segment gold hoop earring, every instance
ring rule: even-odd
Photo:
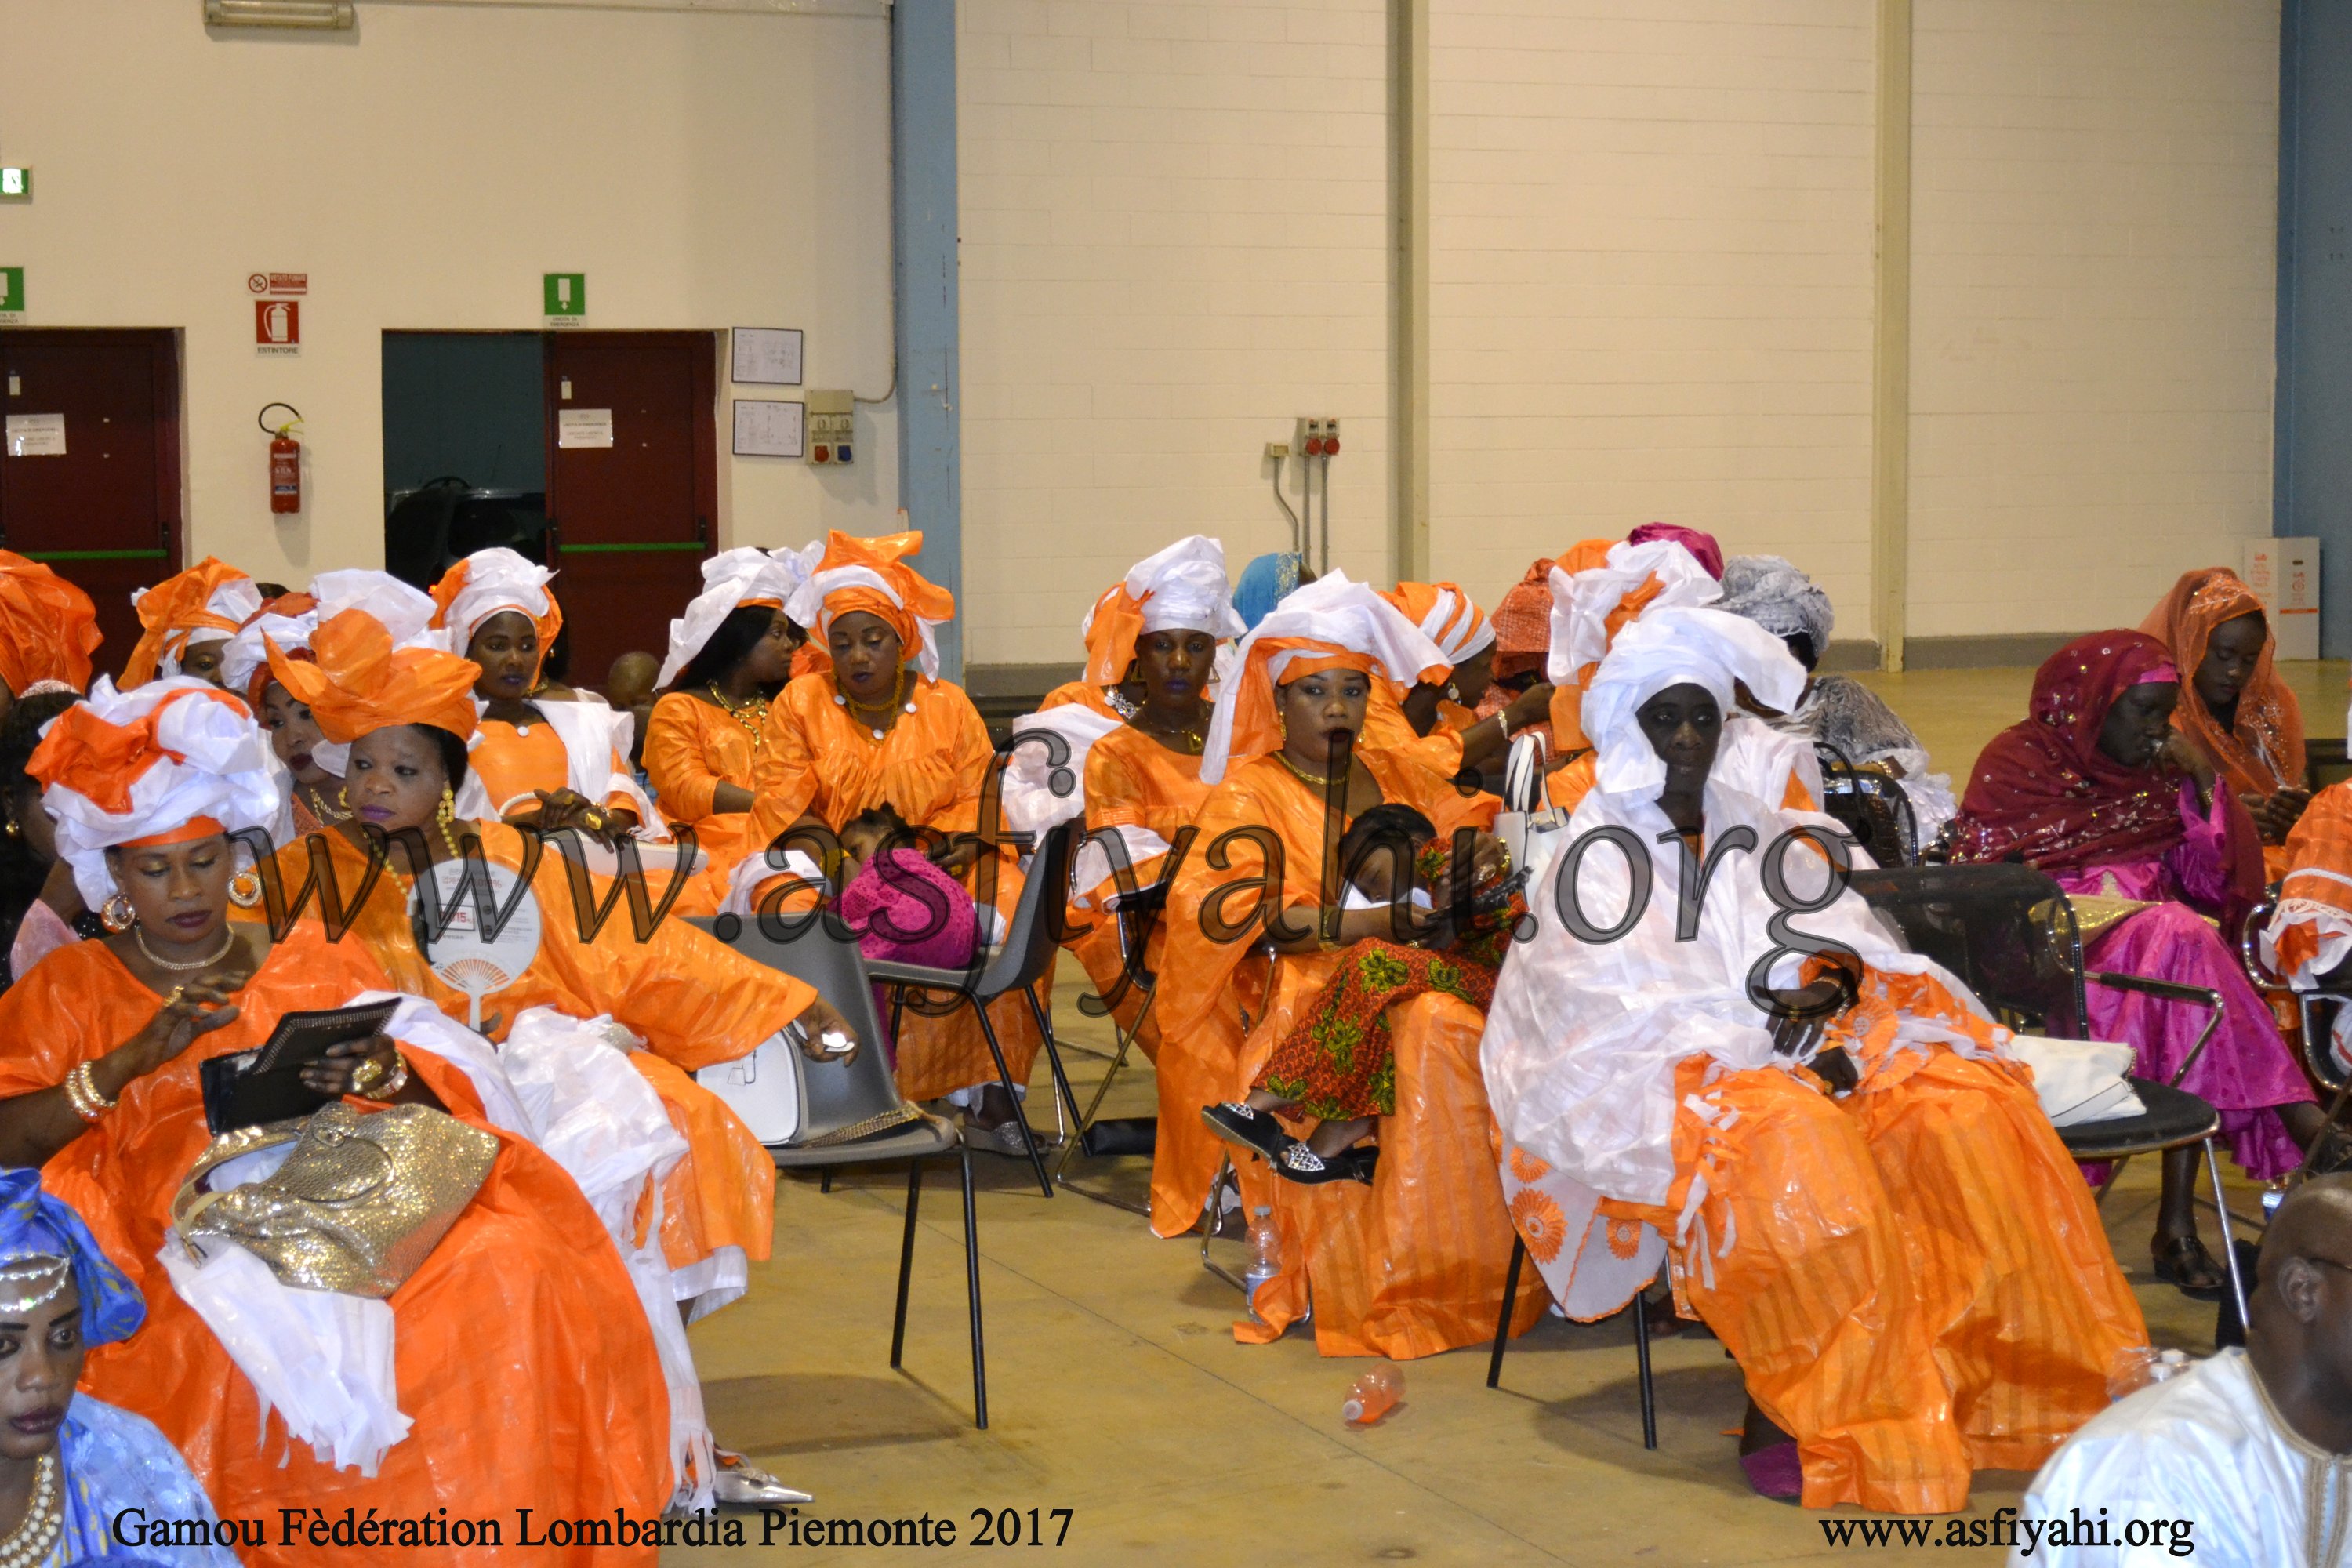
[[[460,853],[452,830],[452,825],[455,819],[454,791],[446,784],[436,813],[436,824],[450,855],[454,858]]]
[[[137,923],[135,910],[125,894],[118,889],[102,903],[100,912],[100,921],[110,932],[119,934],[131,929]]]
[[[12,840],[20,838],[22,830],[17,821],[12,816],[5,822],[4,830],[6,837]]]
[[[263,891],[262,882],[256,869],[249,868],[231,878],[226,896],[238,908],[252,909],[261,901]]]

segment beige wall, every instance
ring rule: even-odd
[[[2266,0],[1916,0],[1910,633],[1928,637],[2136,626],[2182,570],[2239,562],[2239,540],[2271,532],[2279,6]]]
[[[1522,0],[1433,0],[1432,206],[1433,210],[1432,561],[1435,575],[1458,579],[1489,603],[1536,558],[1658,518],[1716,532],[1727,551],[1783,552],[1819,576],[1839,604],[1841,636],[1867,636],[1873,285],[1874,0],[1658,0],[1658,4],[1529,5]]]
[[[195,0],[10,0],[0,60],[0,153],[37,169],[37,201],[0,209],[0,258],[28,266],[31,326],[168,326],[184,329],[187,503],[193,554],[215,552],[267,577],[299,582],[312,571],[382,559],[381,334],[384,329],[536,329],[543,270],[585,270],[593,328],[724,329],[737,324],[803,327],[809,384],[879,395],[890,378],[888,44],[886,16],[770,16],[363,5],[355,33],[206,35]],[[896,513],[896,407],[860,408],[861,463],[845,473],[780,459],[733,459],[721,408],[721,536],[729,542],[797,542],[832,525],[880,531]],[[266,511],[266,444],[254,413],[278,398],[307,415],[308,512],[281,523]],[[289,361],[256,357],[245,278],[257,268],[308,271],[302,354]]]
[[[1222,536],[1234,563],[1288,544],[1262,449],[1307,414],[1340,416],[1343,449],[1331,467],[1333,561],[1354,574],[1387,578],[1389,509],[1384,0],[961,0],[959,47],[966,649],[974,663],[1068,662],[1083,657],[1076,627],[1092,599],[1139,557],[1191,531]]]

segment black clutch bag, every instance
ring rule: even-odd
[[[203,1060],[198,1068],[208,1130],[215,1136],[247,1127],[305,1117],[329,1100],[302,1083],[300,1068],[321,1058],[331,1047],[379,1035],[398,1007],[395,1000],[347,1008],[290,1013],[283,1016],[265,1044],[258,1048]]]

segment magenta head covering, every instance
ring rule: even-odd
[[[1725,558],[1718,542],[1709,533],[1682,526],[1660,521],[1652,521],[1635,528],[1627,537],[1627,543],[1638,544],[1656,540],[1667,540],[1683,545],[1711,576],[1720,582],[1725,572]]]

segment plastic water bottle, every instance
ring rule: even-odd
[[[1265,1321],[1256,1309],[1256,1297],[1260,1288],[1277,1275],[1281,1268],[1281,1251],[1278,1233],[1272,1219],[1270,1206],[1254,1207],[1247,1235],[1250,1258],[1243,1278],[1251,1315],[1262,1322]]]
[[[1350,1426],[1362,1426],[1377,1423],[1400,1404],[1403,1390],[1402,1373],[1393,1364],[1382,1361],[1358,1376],[1351,1384],[1340,1413]]]

